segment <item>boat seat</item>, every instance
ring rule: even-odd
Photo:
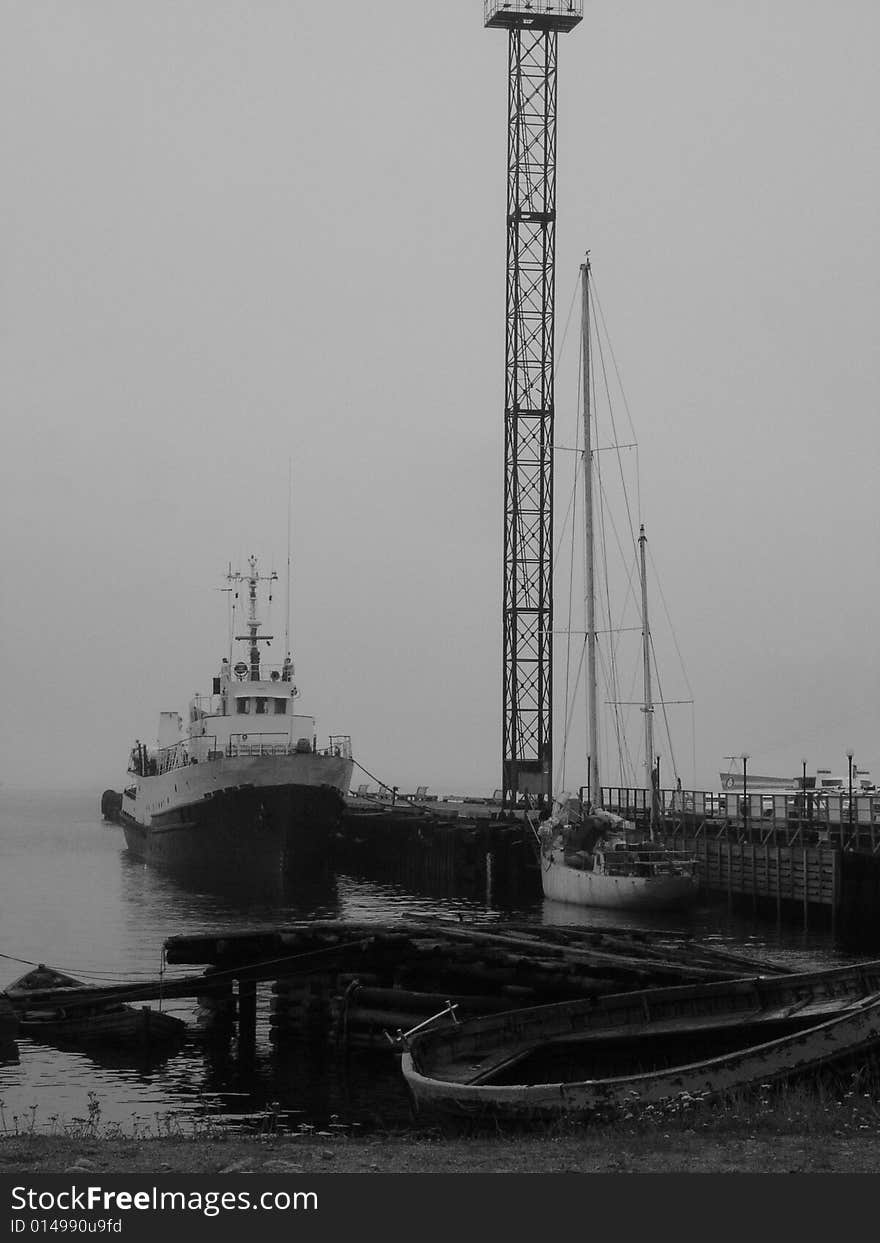
[[[540,1046],[544,1042],[531,1042],[526,1044],[521,1043],[501,1049],[494,1049],[480,1061],[469,1060],[459,1064],[453,1064],[444,1069],[442,1077],[444,1081],[459,1083],[463,1085],[477,1085],[488,1080],[496,1074],[522,1060]]]

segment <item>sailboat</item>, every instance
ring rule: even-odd
[[[654,825],[659,773],[654,767],[653,704],[646,568],[646,538],[644,524],[640,526],[639,547],[641,594],[646,769],[650,770],[651,822],[647,840],[639,840],[639,832],[623,818],[603,808],[599,749],[593,457],[590,391],[590,261],[581,265],[583,408],[584,537],[587,659],[588,799],[562,792],[556,799],[552,810],[537,829],[543,893],[547,898],[580,906],[622,909],[660,909],[686,905],[695,899],[699,886],[695,859],[682,852],[672,851],[655,839]]]

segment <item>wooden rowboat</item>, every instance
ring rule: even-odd
[[[82,982],[41,964],[9,985],[4,995],[18,1013],[19,1034],[50,1043],[76,1046],[145,1047],[177,1041],[183,1036],[186,1026],[181,1019],[145,1006],[137,1007],[116,1001],[112,1002],[101,1001],[85,1004],[72,998],[69,1002],[64,999],[64,989],[83,990]]]
[[[707,1096],[787,1077],[861,1051],[880,1040],[880,961],[849,967],[771,977],[746,978],[712,984],[647,990],[507,1012],[434,1028],[414,1036],[402,1056],[402,1070],[417,1110],[428,1113],[517,1119],[591,1114],[606,1107],[656,1103],[685,1095]]]

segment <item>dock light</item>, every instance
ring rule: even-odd
[[[846,752],[848,760],[848,794],[849,800],[848,811],[848,815],[850,830],[852,830],[853,820],[853,807],[852,803],[853,793],[852,787],[853,779],[853,760],[854,752],[852,748],[848,748]]]

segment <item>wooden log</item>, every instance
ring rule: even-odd
[[[363,987],[354,990],[348,1003],[350,1008],[364,1007],[381,1009],[387,1006],[425,1015],[433,1013],[445,1007],[449,1001],[471,1011],[481,1007],[485,1013],[501,1010],[505,1003],[496,996],[457,993],[451,996],[448,992],[418,992],[394,988]]]
[[[378,1010],[356,1007],[348,1010],[344,1016],[344,1025],[348,1031],[357,1029],[388,1028],[395,1031],[398,1027],[407,1030],[426,1020],[427,1016],[423,1013],[396,1011],[382,1009]]]

